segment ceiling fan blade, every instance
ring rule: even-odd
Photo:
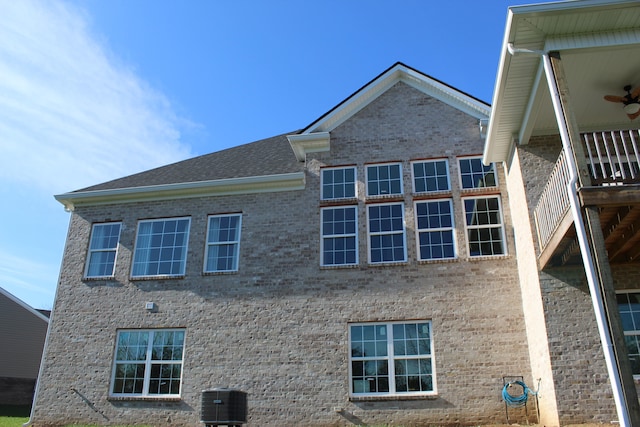
[[[612,95],[607,95],[603,97],[605,98],[604,99],[611,102],[623,102],[625,101],[625,97],[618,96]]]
[[[639,97],[640,97],[640,86],[639,85],[632,93],[631,91],[631,96],[634,100],[635,99]]]
[[[634,120],[636,118],[640,116],[640,111],[637,112],[633,114],[627,114],[630,120]]]

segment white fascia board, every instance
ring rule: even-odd
[[[32,314],[44,321],[48,324],[49,322],[49,318],[23,301],[18,298],[1,287],[0,288],[0,293],[16,304],[20,306]]]
[[[129,203],[199,197],[262,193],[273,192],[303,190],[305,186],[305,176],[303,171],[293,173],[263,176],[235,178],[216,180],[137,187],[103,190],[73,192],[54,196],[56,200],[63,204],[66,211],[72,211],[77,206],[88,206],[119,203]]]
[[[330,150],[330,132],[315,132],[313,133],[298,134],[292,135],[288,135],[287,138],[293,150],[298,161],[302,162],[305,161],[307,153],[327,152]]]

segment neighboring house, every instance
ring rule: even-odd
[[[581,1],[510,8],[484,156],[486,162],[504,162],[518,261],[533,378],[542,378],[540,404],[544,425],[583,421],[586,414],[601,422],[617,420],[623,425],[640,425],[635,382],[640,380],[640,171],[639,159],[640,95],[640,1]],[[578,182],[567,190],[572,169]],[[625,99],[627,85],[632,85]]]
[[[569,122],[607,146],[598,132],[631,128],[621,105],[602,100],[626,84],[639,84],[640,3],[587,0],[510,8],[492,111],[486,103],[398,62],[299,132],[281,135],[56,196],[72,214],[48,342],[31,421],[36,425],[71,423],[98,424],[196,425],[200,419],[203,390],[226,386],[248,393],[249,426],[424,425],[471,425],[530,421],[549,426],[617,420],[621,412],[612,391],[610,354],[604,351],[584,268],[576,258],[584,248],[572,242],[572,217],[539,231],[554,209],[535,210],[547,183],[561,181],[551,174],[562,147],[541,64],[541,52],[560,50],[567,78],[557,75],[563,96],[570,92],[576,119]],[[599,205],[613,279],[631,360],[638,361],[636,317],[640,318],[636,233],[638,150],[616,163],[611,157],[592,164],[605,172],[598,189],[579,189],[584,203]],[[523,408],[507,408],[501,398],[504,382],[519,377],[540,394]],[[620,348],[625,397],[629,395],[629,357]],[[604,309],[616,338],[616,302]],[[604,278],[609,263],[599,257],[595,263]],[[616,135],[640,143],[636,130]],[[624,171],[630,178],[610,182]],[[518,55],[508,53],[511,42]]]
[[[34,390],[38,374],[46,336],[49,318],[44,314],[34,309],[5,290],[0,287],[0,341],[2,345],[0,349],[0,405],[31,405],[34,395]]]

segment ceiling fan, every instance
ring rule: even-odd
[[[640,87],[636,88],[633,92],[631,92],[632,86],[627,84],[623,89],[628,93],[624,96],[608,95],[604,96],[604,99],[611,102],[621,103],[625,105],[623,108],[625,112],[631,120],[635,119],[636,117],[640,116]]]

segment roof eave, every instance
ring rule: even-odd
[[[103,190],[85,191],[72,192],[54,196],[56,200],[63,204],[66,211],[72,211],[79,206],[90,206],[117,203],[132,203],[196,197],[232,195],[301,190],[305,188],[305,176],[303,171],[283,174],[235,178],[205,181],[144,186]]]

